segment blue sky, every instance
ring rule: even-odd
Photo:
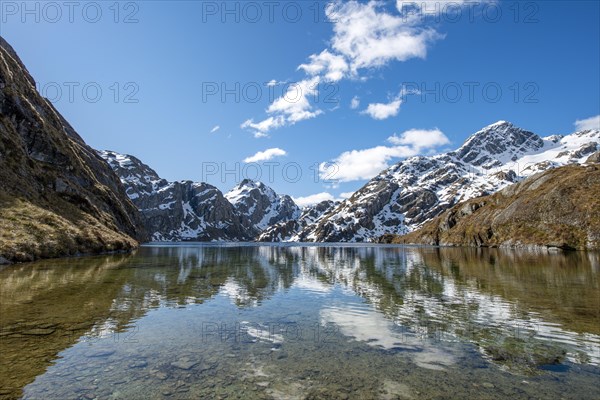
[[[1,2],[0,34],[12,44],[36,80],[40,88],[92,147],[136,155],[168,180],[205,180],[226,191],[243,177],[260,177],[277,191],[297,197],[338,198],[357,189],[384,167],[413,154],[429,154],[456,148],[473,132],[498,120],[507,120],[543,136],[575,131],[575,121],[600,115],[600,1],[478,2],[444,0],[431,2],[347,2],[330,5],[324,2],[212,2],[208,1],[80,2]]]

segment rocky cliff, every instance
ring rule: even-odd
[[[594,162],[598,156],[589,158],[590,162],[585,165],[570,165],[535,174],[520,182],[505,188],[495,194],[474,199],[458,204],[427,223],[422,228],[403,236],[388,235],[381,238],[381,242],[454,246],[505,247],[526,247],[530,246],[585,250],[600,249],[600,169],[600,165]]]
[[[41,258],[131,249],[137,245],[137,241],[145,238],[137,210],[125,194],[125,190],[116,175],[96,153],[83,140],[53,106],[36,91],[35,82],[13,49],[4,39],[0,37],[0,181],[2,185],[0,196],[0,262],[17,261],[28,261]]]
[[[534,133],[521,129],[506,121],[499,121],[471,135],[463,145],[455,151],[433,156],[420,156],[407,159],[382,172],[349,198],[340,204],[323,219],[302,229],[294,238],[320,242],[358,242],[369,241],[385,234],[405,234],[419,228],[425,223],[459,202],[493,193],[538,172],[569,164],[580,164],[600,147],[600,130],[581,131],[565,136],[551,136],[543,138]]]
[[[134,156],[120,154],[112,151],[100,151],[99,155],[105,160],[121,179],[127,194],[141,213],[144,227],[149,233],[152,241],[179,241],[186,240],[209,241],[216,240],[223,241],[252,240],[252,233],[246,229],[250,222],[241,221],[235,209],[217,188],[208,184],[189,181],[170,182],[159,177],[155,171]]]
[[[290,196],[286,195],[279,195],[271,188],[261,182],[244,179],[241,183],[224,195],[235,208],[242,222],[247,225],[249,230],[257,233],[257,234],[278,223],[296,220],[300,215],[300,210]]]
[[[288,195],[279,195],[270,187],[262,183],[246,179],[225,195],[217,188],[209,184],[189,181],[170,182],[160,178],[155,171],[135,157],[110,151],[100,151],[99,155],[105,160],[121,179],[127,194],[142,214],[144,227],[150,233],[152,241],[252,241],[264,230],[273,225],[297,219],[301,211]]]
[[[310,227],[317,224],[341,203],[329,200],[327,200],[311,206],[305,207],[297,219],[292,219],[272,225],[267,228],[258,236],[257,241],[264,242],[301,242],[310,241],[311,238],[304,236],[304,232],[308,232]]]

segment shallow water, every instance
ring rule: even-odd
[[[224,246],[185,244],[141,247],[135,254],[49,261],[6,267],[0,271],[0,398],[53,399],[148,399],[253,398],[460,399],[531,398],[600,399],[600,255],[596,253],[555,254],[468,249],[445,249],[379,246]]]

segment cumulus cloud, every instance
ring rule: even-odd
[[[576,128],[577,131],[590,130],[600,130],[600,115],[596,116],[581,120],[577,120],[574,124]]]
[[[394,135],[388,138],[388,142],[394,145],[404,145],[409,146],[420,152],[421,150],[450,144],[449,139],[445,136],[443,132],[436,128],[431,130],[411,129],[401,134],[400,136]]]
[[[335,199],[333,195],[327,192],[319,193],[303,197],[294,197],[293,199],[296,204],[301,207],[304,207],[320,203],[320,202],[329,200],[333,201]]]
[[[343,199],[347,199],[351,197],[354,193],[355,192],[342,192],[344,193],[340,193],[340,198]]]
[[[367,108],[362,113],[368,115],[374,119],[378,120],[382,120],[398,115],[402,101],[400,98],[397,98],[388,103],[375,103],[369,104]]]
[[[285,95],[275,100],[267,109],[267,113],[272,114],[277,114],[284,119],[287,123],[292,124],[307,119],[313,118],[323,112],[319,110],[313,111],[312,105],[310,104],[309,97],[314,96],[317,92],[317,86],[320,80],[318,76],[313,78],[301,81],[290,85]]]
[[[321,163],[319,167],[320,172],[323,179],[335,179],[344,182],[369,179],[388,167],[388,161],[394,158],[406,157],[415,155],[414,151],[410,148],[406,146],[397,146],[393,147],[383,146],[378,146],[372,148],[348,151],[341,154],[330,163]],[[332,173],[332,163],[336,166],[337,171]]]
[[[383,170],[389,167],[389,163],[392,159],[405,158],[432,151],[436,148],[450,143],[447,137],[437,129],[431,130],[409,130],[398,136],[393,136],[387,139],[393,146],[379,146],[371,148],[344,152],[330,162],[321,163],[319,167],[321,178],[333,179],[343,182],[371,179]],[[332,170],[337,171],[332,175]],[[330,167],[335,164],[335,168]]]
[[[253,131],[255,137],[259,138],[267,136],[270,131],[284,126],[291,125],[304,120],[313,118],[321,114],[322,110],[316,109],[311,105],[310,98],[317,94],[317,87],[321,79],[318,75],[314,77],[295,83],[289,85],[285,94],[274,101],[266,110],[270,117],[255,123],[253,119],[250,119],[241,124],[241,129],[249,129]]]
[[[254,133],[255,138],[266,137],[268,132],[273,129],[283,126],[284,122],[283,117],[279,116],[277,117],[270,117],[262,121],[255,123],[253,119],[250,119],[244,122],[241,126],[242,129],[250,128]]]
[[[218,125],[214,126],[210,131],[210,133],[214,133],[218,131],[220,128],[220,126]]]
[[[427,27],[423,19],[403,14],[402,8],[393,11],[386,7],[385,2],[375,1],[364,3],[356,1],[337,1],[326,6],[326,14],[332,22],[334,36],[329,40],[330,46],[320,52],[309,56],[307,62],[297,66],[309,77],[299,83],[303,90],[299,101],[291,101],[288,94],[277,99],[266,110],[269,117],[257,123],[252,120],[246,121],[241,127],[254,130],[256,136],[265,136],[269,131],[320,115],[324,112],[311,105],[311,96],[319,91],[315,86],[322,82],[337,82],[343,79],[361,79],[359,71],[382,67],[393,61],[403,62],[415,58],[425,58],[430,45],[444,36],[431,27]],[[396,115],[402,102],[395,98],[390,104],[374,104],[369,106],[367,113],[381,119]],[[308,84],[314,85],[306,91]]]
[[[330,3],[327,8],[327,14],[334,18],[334,36],[331,41],[331,46],[335,53],[342,55],[347,60],[350,74],[357,74],[359,69],[366,68],[381,67],[392,61],[404,61],[414,58],[425,58],[428,46],[436,40],[444,37],[433,29],[419,26],[420,21],[414,18],[407,18],[400,14],[393,14],[382,10],[383,3],[374,1],[365,4],[354,1]]]
[[[274,158],[280,156],[284,156],[288,154],[285,150],[278,148],[271,148],[264,151],[260,151],[252,156],[248,157],[243,160],[246,163],[252,163],[256,162],[267,161]]]
[[[326,49],[319,54],[314,54],[309,57],[309,63],[301,65],[297,68],[303,70],[310,75],[322,75],[327,81],[336,82],[342,79],[350,69],[345,58],[341,55],[334,55]]]
[[[360,100],[358,96],[354,96],[351,101],[350,106],[351,109],[357,109],[360,105]]]

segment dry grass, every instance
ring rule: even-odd
[[[498,246],[517,247],[534,245],[570,249],[588,250],[600,248],[600,165],[579,166],[571,165],[547,171],[542,174],[533,176],[498,193],[460,203],[424,225],[421,229],[404,236],[386,236],[383,241],[397,243],[411,243],[441,245],[457,245],[494,247]],[[469,209],[474,211],[463,212]]]
[[[95,254],[108,251],[118,251],[129,250],[137,246],[137,242],[125,235],[110,229],[90,215],[78,209],[70,203],[57,204],[61,211],[61,215],[46,207],[41,207],[21,198],[11,198],[5,195],[0,195],[0,256],[8,260],[20,262],[31,261],[41,258],[50,258],[86,254]]]

